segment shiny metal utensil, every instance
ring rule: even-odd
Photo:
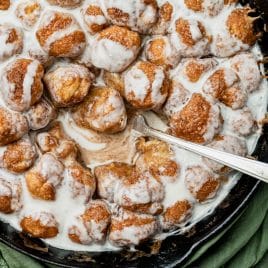
[[[243,173],[251,176],[268,183],[268,164],[255,160],[250,159],[232,154],[201,145],[183,140],[184,139],[177,138],[157,130],[150,127],[147,123],[145,119],[142,115],[139,115],[134,118],[134,122],[133,129],[143,135],[148,136],[154,137],[179,147],[197,154],[215,161],[224,165],[232,168]]]

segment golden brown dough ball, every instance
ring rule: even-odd
[[[79,6],[84,1],[82,0],[47,0],[51,5],[55,5],[66,8],[75,8]]]
[[[46,11],[43,15],[40,24],[36,33],[36,37],[41,47],[46,52],[51,56],[60,57],[69,57],[71,58],[76,57],[82,54],[85,48],[86,44],[86,39],[85,35],[80,26],[74,17],[74,16],[68,13],[65,13],[53,11]]]
[[[48,101],[43,98],[41,100],[34,105],[28,110],[26,114],[29,125],[29,128],[33,130],[37,130],[41,129],[45,127],[54,119],[55,119],[57,114],[55,109]]]
[[[209,45],[212,39],[208,35],[206,30],[203,24],[199,21],[192,19],[188,19],[180,18],[174,22],[175,24],[170,35],[171,44],[172,44],[179,54],[185,57],[200,57],[209,54]]]
[[[4,24],[0,25],[0,35],[1,43],[0,58],[0,62],[7,59],[12,56],[16,54],[20,54],[22,52],[23,48],[23,35],[22,31],[18,28],[10,24]]]
[[[0,107],[0,146],[6,145],[10,143],[20,139],[22,137],[27,133],[28,133],[29,129],[26,117],[19,113],[15,112],[11,112],[11,111],[4,108]]]
[[[140,155],[136,162],[136,167],[142,171],[142,172],[149,171],[152,176],[158,180],[167,181],[165,180],[171,181],[175,181],[178,177],[180,172],[180,168],[179,164],[175,160],[175,154],[171,147],[166,143],[162,141],[158,140],[151,140],[147,141],[142,137],[138,142],[136,147]]]
[[[88,205],[84,213],[77,218],[77,223],[69,228],[68,235],[71,240],[76,243],[83,244],[90,244],[94,242],[102,242],[105,238],[107,230],[111,220],[110,212],[108,207],[104,201],[100,200],[92,200]]]
[[[55,200],[56,196],[56,189],[60,184],[63,178],[64,167],[62,163],[58,160],[56,158],[53,154],[47,153],[40,157],[40,159],[36,166],[27,172],[25,176],[27,187],[32,196],[39,199],[46,200]]]
[[[156,218],[150,215],[131,212],[123,209],[120,209],[112,215],[111,224],[109,232],[109,241],[113,244],[117,246],[124,246],[137,245],[147,240],[154,235],[157,230],[158,226]]]
[[[10,182],[4,179],[0,178],[0,212],[2,213],[9,214],[20,210],[22,206],[21,199],[21,195],[22,187],[20,182],[16,182],[14,181]]]
[[[173,5],[168,1],[167,1],[161,5],[158,10],[158,19],[156,24],[151,28],[150,32],[153,34],[158,34],[165,35],[171,23],[173,15],[174,9]]]
[[[210,199],[214,198],[220,186],[220,180],[216,175],[209,171],[204,168],[204,167],[196,165],[197,166],[192,166],[188,168],[187,169],[185,175],[185,183],[187,188],[190,192],[196,199],[199,202],[204,202]]]
[[[66,107],[73,106],[81,101],[85,98],[88,93],[89,89],[91,85],[91,74],[87,68],[78,64],[64,63],[62,64],[58,64],[52,67],[52,69],[47,72],[44,77],[44,81],[53,102],[57,107]]]
[[[104,81],[107,86],[112,88],[116,90],[120,93],[121,96],[124,96],[124,91],[125,87],[123,78],[121,74],[117,73],[113,73],[105,71],[104,70],[103,77]]]
[[[216,66],[217,66],[217,61],[211,58],[197,59],[199,58],[194,58],[190,59],[186,59],[181,62],[182,68],[182,73],[183,77],[189,81],[189,82],[194,83],[198,82],[207,72],[211,70]]]
[[[36,156],[36,151],[34,146],[31,142],[29,138],[23,138],[18,141],[10,144],[6,147],[6,148],[4,152],[2,162],[3,160],[3,168],[7,169],[9,171],[15,173],[22,173],[29,169],[34,163]]]
[[[42,65],[36,60],[22,58],[13,61],[8,64],[5,68],[1,80],[2,89],[1,92],[2,96],[5,103],[10,109],[21,112],[26,111],[34,104],[40,99],[43,93],[43,88],[42,79],[44,72]]]
[[[187,8],[190,9],[195,12],[200,12],[206,14],[204,15],[214,16],[218,15],[220,13],[224,6],[226,1],[222,0],[216,0],[212,1],[208,0],[184,0],[184,2]]]
[[[238,77],[235,72],[230,69],[226,68],[221,68],[217,70],[208,78],[203,87],[203,92],[213,98],[223,103],[227,106],[233,109],[237,109],[242,108],[245,104],[247,99],[247,95],[245,91],[241,87],[240,81]]]
[[[226,25],[230,35],[236,38],[241,41],[241,42],[250,46],[254,45],[257,40],[260,36],[254,31],[254,18],[251,18],[248,14],[253,11],[250,7],[245,7],[241,8],[238,8],[233,10],[230,14],[226,22]]]
[[[158,109],[162,106],[166,99],[170,85],[170,82],[167,76],[163,67],[154,64],[147,61],[139,61],[127,71],[124,76],[125,92],[125,98],[134,108],[139,109],[147,110],[154,109]]]
[[[91,45],[91,61],[94,66],[98,68],[104,69],[110,72],[122,72],[135,60],[140,49],[141,43],[141,39],[139,34],[124,27],[115,26],[111,26],[101,31],[95,35],[94,39]]]
[[[72,193],[72,197],[75,198],[81,198],[83,199],[85,203],[89,202],[95,192],[96,186],[95,178],[92,174],[90,169],[84,167],[76,161],[72,161],[67,165],[66,169],[67,175],[69,181],[69,185]]]
[[[182,200],[178,201],[171,205],[167,207],[161,216],[160,220],[161,226],[163,229],[167,230],[174,229],[184,222],[191,216],[193,207],[191,203],[188,200],[184,199],[186,200]]]
[[[179,112],[183,106],[187,103],[190,97],[191,96],[189,91],[175,78],[174,77],[171,81],[171,85],[170,90],[169,90],[167,99],[163,107],[163,111],[166,116],[169,117]]]
[[[156,22],[157,20],[157,12],[158,6],[156,0],[140,0],[124,1],[123,5],[121,0],[104,0],[104,12],[109,21],[113,24],[127,27],[134,31],[137,31],[141,33],[147,33]]]
[[[142,173],[134,168],[136,167],[127,164],[114,162],[114,163],[108,164],[95,168],[95,172],[98,188],[98,193],[101,197],[117,204],[128,210],[149,214],[158,214],[162,212],[162,206],[160,203],[164,197],[164,190],[163,185],[149,174],[144,172]]]
[[[167,67],[174,68],[178,63],[180,59],[180,55],[171,44],[169,38],[165,36],[156,36],[151,39],[148,40],[145,46],[145,55],[148,61],[149,61],[157,65],[162,65]]]
[[[38,2],[37,0],[28,0],[24,1],[20,1],[16,8],[15,14],[22,24],[24,28],[29,29],[30,29],[35,25],[39,18],[41,13],[41,6]]]
[[[10,0],[1,0],[0,5],[0,10],[8,10],[10,6]]]
[[[101,4],[94,0],[90,0],[82,11],[83,18],[88,31],[92,34],[95,34],[99,32],[108,26],[108,23],[106,18],[101,8]]]
[[[247,53],[242,53],[235,56],[230,59],[231,69],[234,70],[239,77],[240,79],[241,86],[246,92],[251,93],[254,91],[259,89],[259,85],[261,81],[261,73],[258,64],[257,60],[254,55],[254,54],[250,52],[245,52]]]
[[[234,136],[226,135],[220,135],[216,137],[215,138],[212,142],[207,145],[208,146],[215,149],[236,155],[245,157],[247,153],[247,146],[245,140]],[[214,172],[220,174],[225,174],[230,172],[230,168],[226,167],[225,166],[221,164],[206,158],[203,158],[203,161],[207,166],[209,168]]]
[[[91,89],[89,93],[84,102],[77,106],[74,110],[73,115],[72,115],[77,124],[83,127],[92,129],[99,132],[110,133],[116,133],[121,131],[125,129],[127,121],[127,116],[125,106],[123,100],[118,91],[111,88],[105,87],[96,87]]]
[[[41,238],[51,238],[57,236],[58,232],[59,232],[58,227],[58,223],[55,218],[53,214],[52,214],[48,212],[42,211],[40,212],[28,213],[21,219],[20,224],[22,231],[32,236],[32,237]]]
[[[205,99],[202,95],[198,93],[194,93],[191,98],[187,103],[182,109],[181,111],[175,114],[170,118],[169,123],[171,129],[171,133],[176,136],[187,140],[199,143],[206,143],[212,141],[215,135],[219,133],[222,125],[222,119],[220,115],[220,111],[218,106],[212,104]]]

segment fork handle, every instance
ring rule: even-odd
[[[144,134],[153,137],[157,138],[169,143],[197,154],[204,157],[208,158],[224,165],[232,168],[243,173],[256,178],[265,182],[268,183],[268,164],[258,161],[243,157],[232,154],[201,145],[183,140],[184,139],[177,138],[162,132],[154,129],[148,126],[144,130]]]

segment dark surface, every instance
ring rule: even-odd
[[[186,234],[173,236],[169,237],[161,243],[148,243],[140,247],[136,253],[125,251],[118,252],[91,253],[66,251],[47,246],[39,240],[30,238],[24,234],[20,233],[8,225],[0,221],[0,241],[17,250],[41,261],[66,267],[90,267],[94,268],[105,267],[162,267],[173,266],[184,263],[198,248],[232,223],[244,209],[257,188],[263,185],[254,179],[247,176],[243,176],[232,190],[228,196],[214,212],[197,224]],[[268,162],[268,127],[266,126],[254,154],[260,160],[264,162]],[[257,7],[256,12],[268,21],[268,0],[259,1],[248,1],[252,7]],[[263,37],[260,43],[264,55],[268,55],[268,34],[264,33]],[[263,20],[259,20],[256,24],[256,30],[264,29],[264,24]]]

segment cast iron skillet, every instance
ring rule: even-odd
[[[138,247],[136,252],[130,252],[126,250],[119,252],[96,252],[77,252],[62,250],[45,245],[41,240],[31,238],[24,234],[17,231],[9,225],[0,221],[0,241],[18,251],[34,258],[40,261],[65,267],[90,267],[94,268],[109,267],[173,267],[177,265],[181,265],[187,261],[192,254],[206,242],[221,231],[228,227],[242,212],[254,194],[257,188],[263,185],[259,181],[244,175],[230,193],[215,211],[193,227],[190,231],[182,235],[176,235],[169,237],[161,243],[159,242],[150,242]],[[251,6],[256,8],[257,14],[261,14],[262,18],[255,26],[260,30],[264,29],[265,20],[268,23],[268,1],[257,0],[255,1],[241,1],[243,5],[249,2]],[[263,162],[268,162],[268,126],[266,125],[253,155]],[[260,43],[261,48],[264,55],[268,55],[268,33],[264,33],[263,37]]]

